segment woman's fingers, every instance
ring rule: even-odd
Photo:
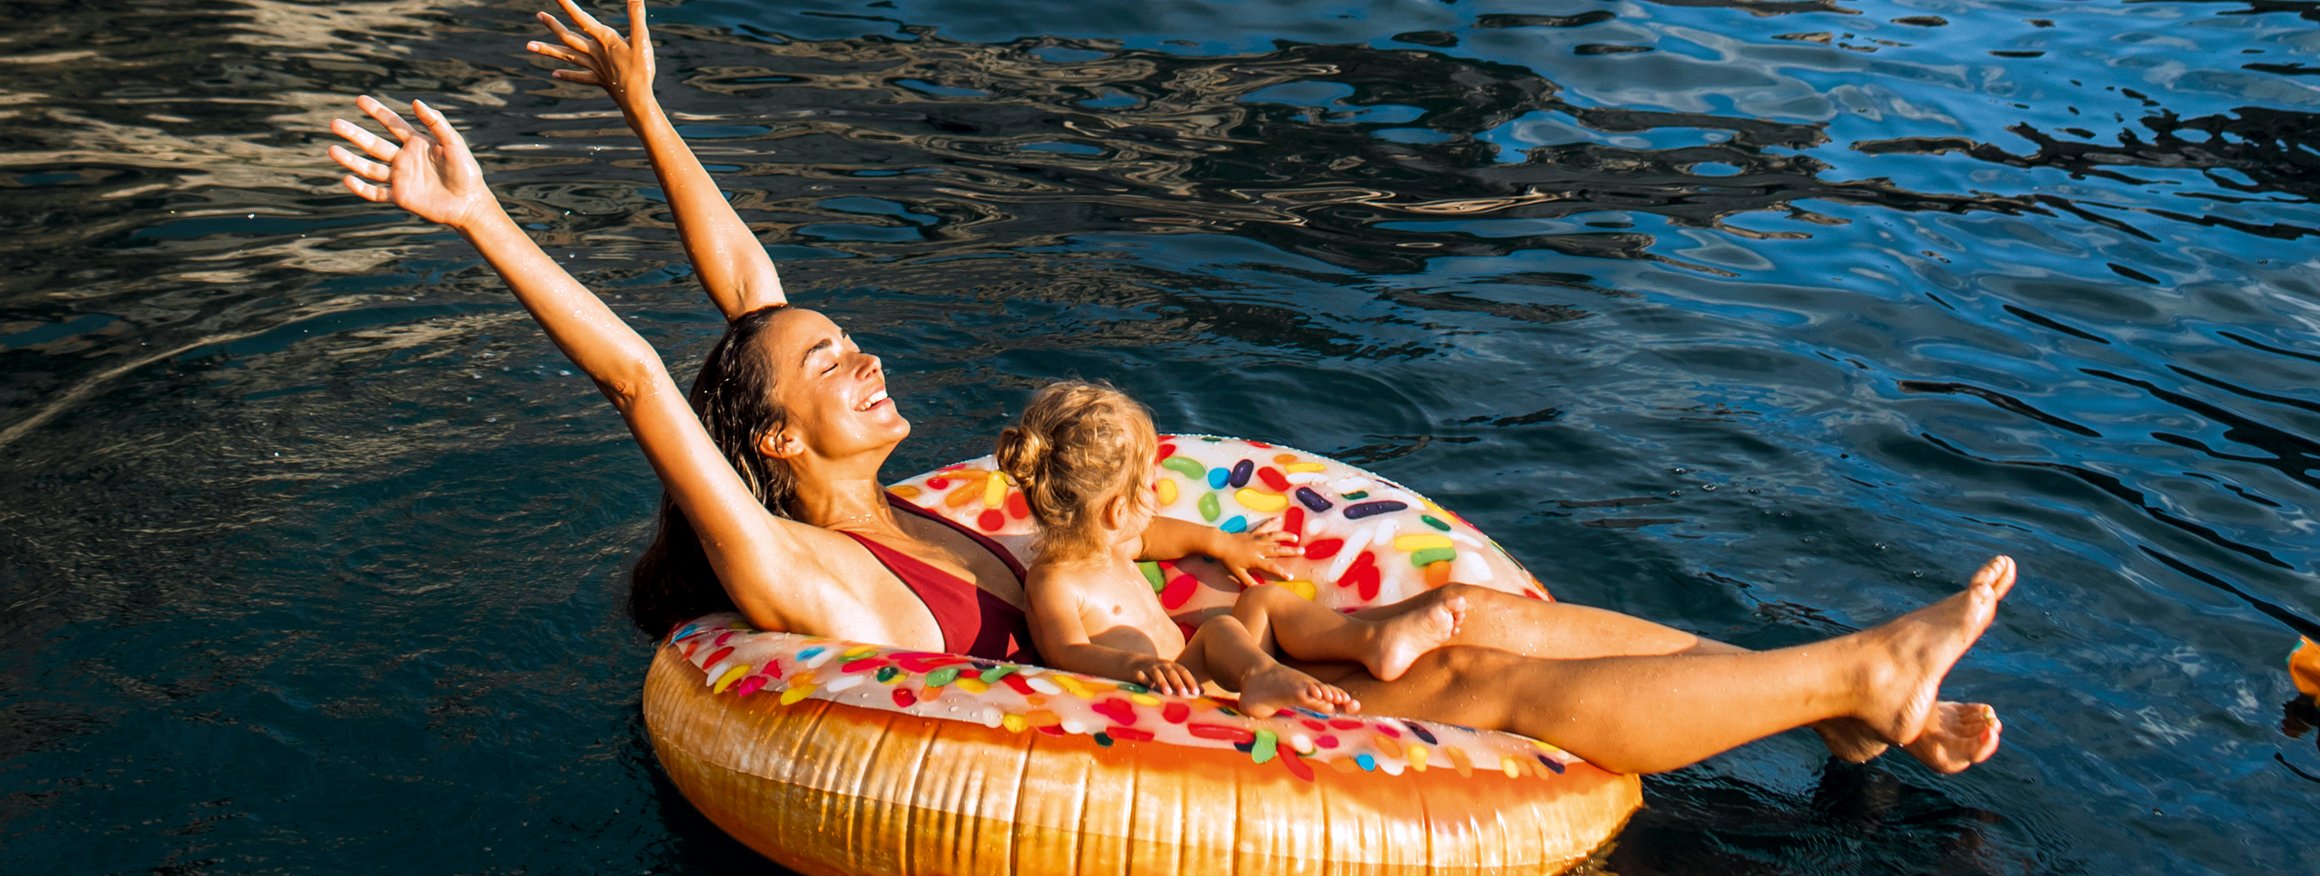
[[[386,165],[371,161],[356,155],[350,150],[335,144],[328,148],[328,155],[336,162],[354,175],[373,182],[387,182],[390,175],[390,168]]]
[[[590,68],[588,55],[560,46],[553,46],[537,41],[530,41],[525,45],[528,51],[562,62],[585,68]]]
[[[365,95],[357,98],[357,106],[368,115],[383,126],[400,141],[407,143],[419,133],[391,109],[375,98]]]
[[[348,175],[342,178],[342,184],[354,194],[366,200],[378,203],[384,203],[390,201],[390,195],[387,189],[366,182],[353,175]]]
[[[467,148],[462,135],[451,126],[447,118],[439,111],[419,100],[413,100],[413,112],[421,119],[435,139],[455,154],[464,154]]]
[[[592,55],[597,49],[596,43],[585,36],[574,32],[568,28],[558,19],[546,11],[538,12],[538,17],[560,41],[570,48],[583,54]]]
[[[629,0],[628,7],[630,30],[628,39],[634,46],[649,47],[649,35],[647,30],[644,0]]]
[[[551,76],[556,79],[580,84],[600,86],[604,84],[602,78],[592,71],[559,69],[552,71]]]
[[[584,33],[602,42],[610,42],[606,35],[618,36],[578,5],[574,0],[557,0],[558,4],[581,30]]]
[[[382,162],[392,162],[401,148],[361,128],[357,125],[342,119],[334,119],[330,127],[333,132],[352,143],[374,158]]]

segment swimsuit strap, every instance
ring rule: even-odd
[[[1030,638],[1025,612],[965,580],[916,557],[894,549],[862,535],[839,530],[862,545],[920,599],[934,617],[943,634],[945,651],[990,659],[1030,659]],[[1022,567],[996,543],[949,520],[889,495],[889,504],[938,521],[966,535],[1001,559],[1021,581]]]

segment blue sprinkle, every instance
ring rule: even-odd
[[[1365,502],[1349,506],[1344,512],[1344,516],[1348,519],[1359,519],[1380,514],[1403,510],[1408,507],[1406,503],[1391,500]]]
[[[1325,512],[1334,506],[1331,502],[1312,489],[1300,486],[1296,489],[1294,494],[1298,501],[1315,513]]]
[[[1374,771],[1376,767],[1376,761],[1372,755],[1365,753],[1356,757],[1356,763],[1365,771]]]
[[[1207,482],[1212,489],[1222,489],[1229,482],[1230,472],[1223,468],[1215,468],[1208,471]]]
[[[1415,736],[1428,744],[1439,744],[1437,739],[1429,730],[1414,722],[1405,720],[1401,722],[1405,728]]]
[[[813,646],[799,652],[794,659],[800,661],[810,660],[821,653],[826,649],[822,646]]]
[[[1232,467],[1229,478],[1230,485],[1236,488],[1246,486],[1253,474],[1254,468],[1253,462],[1247,459],[1242,459]]]
[[[1236,515],[1220,524],[1218,528],[1224,533],[1240,533],[1246,531],[1249,527],[1249,523],[1244,515]]]
[[[1245,743],[1234,743],[1233,747],[1239,752],[1245,754],[1253,752],[1254,742],[1247,742]]]
[[[699,629],[698,623],[693,623],[685,626],[670,638],[671,643],[682,640],[696,633]]]

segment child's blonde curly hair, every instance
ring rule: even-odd
[[[996,465],[1021,488],[1033,518],[1042,526],[1036,546],[1043,559],[1074,558],[1101,551],[1098,518],[1107,502],[1120,497],[1132,498],[1151,480],[1158,439],[1147,408],[1108,384],[1067,380],[1044,388],[1033,397],[1017,424],[1003,430],[997,442]]]

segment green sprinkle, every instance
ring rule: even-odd
[[[1253,762],[1259,764],[1263,764],[1273,759],[1277,753],[1277,736],[1275,732],[1267,729],[1257,729],[1255,733],[1255,737],[1251,751]]]
[[[950,684],[957,679],[960,674],[960,669],[954,666],[937,669],[928,673],[925,679],[925,686],[930,687],[938,687]]]
[[[1183,456],[1172,456],[1160,463],[1161,467],[1175,471],[1187,477],[1197,480],[1205,479],[1207,468],[1199,462]]]
[[[1455,560],[1456,552],[1454,548],[1428,548],[1412,552],[1411,561],[1414,566],[1423,567],[1435,562],[1443,562]]]
[[[1447,523],[1430,515],[1421,515],[1422,521],[1437,530],[1446,532],[1451,530],[1451,526]]]
[[[1157,562],[1146,561],[1137,563],[1139,569],[1148,583],[1155,592],[1163,590],[1165,586],[1165,580]]]
[[[1094,740],[1102,747],[1110,747],[1114,742],[1113,738],[1106,733],[1100,731],[1092,734]]]
[[[1355,501],[1367,498],[1369,494],[1367,490],[1359,490],[1343,494],[1343,498],[1349,501]]]
[[[1198,500],[1197,505],[1199,512],[1205,521],[1214,522],[1221,513],[1217,492],[1212,491],[1203,494]]]
[[[1012,664],[1002,664],[983,671],[980,675],[980,680],[987,684],[996,683],[1005,677],[1019,671],[1019,666]]]
[[[891,680],[900,674],[900,670],[893,666],[880,667],[876,674],[876,679],[882,683]]]

